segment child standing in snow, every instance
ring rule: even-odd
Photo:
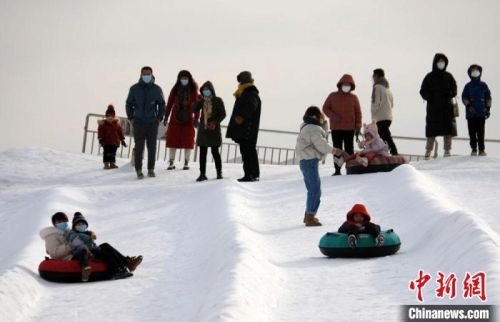
[[[340,167],[347,161],[355,159],[361,164],[366,167],[372,159],[376,156],[391,156],[389,149],[387,145],[380,137],[378,133],[377,126],[373,121],[371,124],[363,124],[363,132],[364,140],[357,143],[362,150],[359,152],[349,155],[345,152],[337,148],[334,155],[334,161],[336,165]]]
[[[104,261],[107,265],[112,278],[117,279],[125,278],[131,276],[131,274],[142,261],[142,256],[125,257],[110,245],[105,243],[98,246],[93,240],[96,240],[96,236],[94,232],[87,230],[88,226],[88,223],[85,218],[80,212],[74,213],[72,229],[67,235],[67,239],[68,241],[74,249],[85,249],[90,252],[92,257]]]
[[[471,81],[465,85],[462,95],[462,100],[466,108],[466,116],[470,140],[471,152],[471,156],[486,156],[484,141],[485,129],[485,121],[490,115],[491,101],[492,103],[490,90],[485,82],[481,81],[482,67],[478,65],[471,65],[468,70],[468,74],[471,79]],[[479,155],[478,152],[478,146],[479,148]]]
[[[105,119],[98,121],[98,139],[100,144],[103,148],[103,157],[104,169],[114,169],[119,167],[116,164],[116,152],[121,143],[125,147],[127,147],[120,123],[119,119],[115,118],[115,113],[114,106],[110,104],[107,108],[105,115]]]
[[[375,240],[376,246],[382,246],[384,242],[384,238],[381,232],[380,226],[375,224],[371,222],[371,217],[368,212],[366,208],[363,204],[355,204],[349,212],[347,213],[346,218],[347,219],[338,230],[339,233],[344,233],[348,235],[348,242],[351,247],[354,248],[357,246],[357,235],[360,233],[364,233],[372,235]]]
[[[327,124],[324,116],[317,106],[312,106],[307,109],[303,118],[304,123],[301,126],[296,145],[296,154],[300,161],[300,169],[303,175],[307,191],[307,198],[304,222],[306,226],[321,226],[319,220],[315,217],[320,204],[321,190],[321,183],[319,175],[319,161],[325,158],[326,155],[333,152],[333,147],[327,143]]]
[[[86,248],[80,247],[74,247],[68,242],[67,237],[69,231],[68,226],[68,219],[67,215],[61,212],[57,212],[52,217],[52,227],[46,227],[40,231],[40,237],[45,241],[46,251],[49,255],[51,259],[62,260],[78,260],[82,269],[82,281],[84,282],[88,281],[91,270],[89,263],[89,257],[90,253]]]

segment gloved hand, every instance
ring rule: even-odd
[[[122,146],[126,148],[128,147],[128,146],[125,141],[126,140],[122,140],[121,143]]]
[[[194,119],[193,124],[195,128],[198,128],[199,124],[199,119]]]
[[[361,135],[360,129],[356,129],[355,132],[356,142],[359,142],[360,141],[359,138],[360,133]]]
[[[235,116],[235,119],[234,119],[237,124],[240,125],[244,122],[245,119],[243,117],[239,116]]]
[[[104,147],[104,143],[105,145],[104,140],[105,139],[100,138],[102,139],[99,139],[99,144],[103,147]]]

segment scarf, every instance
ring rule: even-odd
[[[374,103],[375,101],[375,86],[379,84],[385,87],[385,88],[389,88],[389,84],[385,77],[382,77],[374,83],[372,91],[371,102]]]
[[[203,116],[204,116],[203,120],[204,124],[204,128],[207,129],[208,127],[208,120],[212,115],[213,107],[211,98],[207,99],[205,99],[203,103]]]
[[[233,95],[237,98],[239,98],[241,96],[245,89],[250,88],[248,87],[254,86],[254,84],[253,82],[249,82],[251,83],[239,84],[237,89],[234,93]]]

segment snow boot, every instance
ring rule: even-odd
[[[319,221],[314,215],[310,215],[306,214],[305,217],[305,226],[309,227],[318,226],[322,226],[322,225]]]
[[[141,170],[139,170],[135,173],[137,173],[137,179],[139,179],[139,180],[144,178],[144,176]]]
[[[156,177],[155,173],[153,169],[149,169],[147,174],[149,178],[150,177]]]
[[[486,152],[484,150],[480,150],[478,154],[478,156],[487,156]]]
[[[189,161],[185,160],[183,168],[183,170],[189,170],[190,169],[189,166]]]
[[[91,274],[92,270],[90,266],[85,266],[87,267],[82,268],[81,275],[81,281],[84,282],[88,282]]]
[[[334,164],[338,166],[338,167],[342,167],[345,162],[344,158],[342,157],[344,156],[340,156],[334,155]]]
[[[130,258],[128,258],[128,261],[126,265],[128,270],[131,272],[135,271],[135,270],[141,263],[143,259],[143,258],[140,254],[139,256],[135,256]]]
[[[110,167],[110,163],[108,162],[104,162],[104,166],[103,169],[105,170],[112,169]]]
[[[443,156],[444,157],[450,157],[451,155],[451,154],[450,150],[445,150]]]
[[[431,150],[426,150],[424,157],[425,160],[430,160],[431,154]]]
[[[473,156],[477,156],[478,155],[478,151],[476,149],[472,149],[471,154],[469,155]]]
[[[173,170],[175,169],[174,160],[169,160],[169,165],[167,169],[168,170]]]
[[[116,164],[115,162],[111,162],[109,166],[111,168],[109,169],[114,169],[119,168]]]
[[[357,246],[357,239],[355,235],[353,234],[352,234],[348,236],[348,243],[351,248],[356,248]]]
[[[375,239],[375,245],[378,246],[383,246],[384,242],[384,236],[381,234],[379,234]]]
[[[369,162],[367,157],[362,157],[359,155],[356,156],[356,161],[364,167],[367,167]]]
[[[218,170],[216,179],[223,179],[223,176],[221,171],[219,171]]]
[[[205,174],[200,174],[200,176],[195,180],[198,182],[200,182],[208,180],[208,179]]]
[[[114,280],[118,279],[122,279],[133,276],[133,274],[125,269],[120,269],[114,274],[113,278]]]

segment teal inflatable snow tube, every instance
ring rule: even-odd
[[[400,249],[401,243],[398,235],[391,229],[386,231],[382,231],[384,238],[384,244],[381,246],[376,246],[374,238],[368,234],[359,234],[357,238],[357,248],[351,248],[348,243],[348,238],[347,234],[339,233],[326,233],[321,239],[319,245],[320,251],[325,255],[329,257],[338,257],[351,258],[356,257],[360,258],[365,257],[375,257],[391,255],[395,253]]]

